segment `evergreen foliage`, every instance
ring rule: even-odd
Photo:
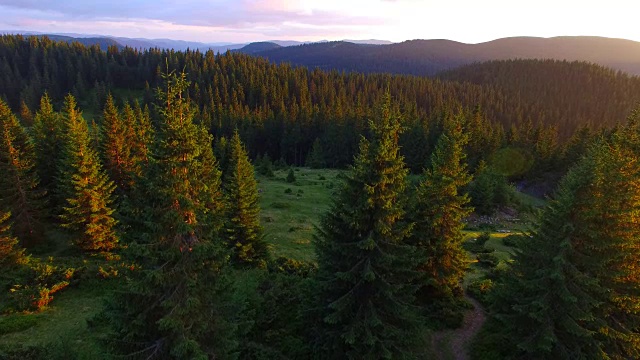
[[[135,165],[132,170],[136,178],[142,176],[142,168],[148,164],[150,151],[154,137],[154,129],[151,120],[150,112],[148,106],[142,108],[139,102],[135,100],[132,113],[129,104],[126,104],[124,110],[124,116],[127,127],[126,132],[129,134],[132,158]]]
[[[126,191],[130,189],[132,185],[135,164],[132,153],[135,133],[130,127],[135,126],[135,117],[131,108],[129,106],[122,117],[114,103],[113,98],[109,93],[104,109],[103,120],[102,125],[103,129],[102,146],[102,151],[104,155],[104,167],[111,179],[120,191]]]
[[[35,116],[32,131],[34,141],[38,174],[41,181],[41,185],[48,193],[49,201],[53,208],[57,208],[60,204],[57,202],[59,193],[56,177],[58,172],[57,165],[62,152],[63,134],[62,120],[58,113],[54,111],[50,98],[46,92],[40,100],[40,107]]]
[[[107,252],[113,250],[117,246],[118,238],[115,232],[116,221],[113,216],[114,210],[112,206],[112,194],[115,186],[104,171],[99,160],[98,154],[92,145],[88,126],[77,107],[74,96],[68,95],[65,99],[65,104],[63,110],[65,139],[60,162],[59,188],[65,200],[60,216],[61,226],[74,232],[77,236],[74,240],[75,244],[82,250],[96,252]]]
[[[133,274],[126,291],[116,298],[107,312],[114,330],[112,350],[123,355],[182,359],[233,358],[236,346],[233,325],[229,323],[226,314],[233,306],[227,301],[230,294],[228,281],[225,272],[227,257],[226,247],[218,234],[221,229],[222,197],[220,190],[220,176],[211,145],[211,138],[204,129],[193,122],[193,111],[184,93],[188,84],[184,74],[178,75],[172,73],[167,76],[165,88],[158,89],[160,123],[145,182],[136,187],[145,201],[136,205],[141,208],[134,212],[141,227],[132,231],[128,236],[131,242],[126,255],[140,265]]]
[[[593,336],[594,309],[598,306],[598,302],[590,292],[596,284],[575,263],[575,252],[573,240],[576,227],[574,222],[575,204],[577,192],[589,182],[592,174],[584,161],[580,166],[573,169],[561,182],[553,198],[545,209],[536,226],[531,238],[520,243],[520,250],[515,257],[513,266],[503,281],[494,292],[491,301],[493,310],[504,334],[504,342],[511,345],[508,356],[512,358],[540,358],[573,359],[580,358],[601,359],[603,354]]]
[[[554,199],[543,214],[530,242],[524,242],[513,269],[496,291],[493,299],[495,319],[504,325],[505,332],[518,350],[514,357],[573,359],[577,358],[610,359],[637,358],[640,354],[638,323],[640,294],[637,284],[639,273],[636,265],[640,256],[637,244],[640,233],[637,214],[640,207],[640,179],[638,171],[638,156],[630,145],[629,136],[633,131],[615,133],[610,141],[602,141],[591,147],[586,157],[564,178]]]
[[[598,333],[594,336],[601,344],[601,349],[609,358],[619,359],[640,357],[640,288],[637,283],[640,278],[640,269],[636,266],[640,261],[640,248],[638,244],[640,237],[640,167],[638,155],[627,143],[627,134],[617,133],[610,142],[594,147],[590,154],[593,177],[575,202],[576,212],[574,220],[576,229],[573,241],[577,256],[576,262],[582,271],[594,278],[598,285],[598,290],[591,293],[600,302],[594,313]]]
[[[56,42],[46,37],[1,36],[0,41],[0,66],[3,76],[0,86],[0,94],[6,96],[12,109],[18,111],[23,100],[30,108],[46,89],[55,103],[61,102],[65,94],[75,89],[95,110],[105,103],[108,93],[121,88],[144,94],[143,110],[152,100],[150,88],[161,83],[159,69],[167,58],[173,68],[185,68],[192,83],[187,92],[201,121],[218,140],[222,136],[229,138],[237,127],[248,151],[251,155],[268,153],[271,159],[280,159],[297,166],[305,163],[317,138],[322,143],[326,166],[343,168],[350,164],[356,151],[358,140],[384,91],[378,84],[386,81],[403,116],[403,125],[408,130],[400,135],[401,151],[412,171],[419,173],[426,162],[442,130],[438,124],[442,113],[460,103],[474,125],[469,127],[470,142],[467,149],[471,169],[507,143],[506,129],[514,128],[511,147],[521,149],[533,159],[527,175],[541,176],[540,172],[566,172],[566,164],[554,160],[562,151],[562,142],[582,126],[592,124],[591,128],[612,126],[639,101],[640,82],[636,78],[591,64],[575,62],[528,60],[501,61],[468,66],[443,76],[451,82],[427,78],[370,74],[326,72],[273,64],[266,60],[237,53],[215,56],[214,52],[124,49],[110,48],[105,52],[99,48]],[[66,64],[65,69],[60,69],[58,64]]]
[[[456,298],[461,298],[463,292],[461,284],[469,261],[465,251],[462,247],[463,235],[463,220],[472,210],[468,207],[469,199],[464,189],[471,179],[466,169],[466,156],[464,150],[468,139],[462,128],[464,118],[460,113],[457,117],[448,119],[445,131],[438,141],[431,158],[431,166],[425,169],[422,179],[416,190],[416,195],[409,212],[411,219],[414,223],[413,232],[409,239],[410,244],[422,250],[424,258],[418,268],[422,275],[417,296],[419,303],[426,308],[429,317],[443,318],[443,308],[452,308]]]
[[[296,180],[295,174],[293,168],[289,168],[289,170],[287,174],[286,181],[288,183],[294,183]]]
[[[43,213],[46,205],[44,198],[45,192],[39,188],[39,180],[36,169],[35,152],[32,140],[18,120],[12,113],[6,103],[0,100],[0,174],[0,205],[4,211],[11,213],[13,234],[25,244],[37,244],[43,240],[44,230],[42,221],[44,217]]]
[[[229,159],[225,176],[226,180],[223,187],[226,200],[226,219],[224,227],[224,236],[227,241],[232,252],[231,262],[242,267],[265,267],[268,256],[268,250],[260,224],[260,209],[258,203],[258,190],[253,167],[249,161],[246,151],[240,139],[239,134],[236,130],[228,145]]]
[[[404,243],[412,228],[404,222],[404,207],[407,170],[399,153],[398,140],[400,125],[396,114],[392,112],[390,99],[388,95],[381,107],[381,117],[371,124],[371,140],[361,139],[360,154],[355,158],[355,164],[345,183],[334,200],[331,209],[323,218],[315,239],[315,244],[319,268],[321,314],[324,324],[322,342],[322,358],[376,359],[412,358],[412,346],[420,335],[420,320],[411,304],[413,300],[413,289],[409,284],[415,278],[413,256],[414,248]]]
[[[222,174],[223,184],[226,183],[226,177],[227,177],[230,159],[230,146],[229,142],[226,137],[222,136],[214,142],[214,155],[218,161],[219,167]]]
[[[483,215],[492,215],[499,208],[511,205],[513,201],[513,190],[507,181],[506,177],[500,174],[490,166],[483,161],[479,162],[474,179],[468,186],[468,190],[471,204],[474,208],[476,213]]]
[[[34,116],[33,114],[23,99],[20,104],[19,115],[22,122],[23,126],[31,127],[33,124],[34,120]]]
[[[24,250],[18,248],[18,240],[11,234],[9,221],[10,217],[10,213],[0,211],[0,269],[4,270],[20,262],[24,255]]]
[[[310,152],[307,158],[307,166],[314,169],[319,169],[324,168],[327,166],[321,141],[318,137],[314,142]]]
[[[264,176],[269,177],[274,177],[273,166],[271,159],[268,154],[265,153],[263,157],[258,157],[256,160],[256,168],[258,173]]]

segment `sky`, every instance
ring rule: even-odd
[[[0,31],[35,31],[49,33],[72,33],[149,38],[163,38],[211,43],[218,42],[236,43],[271,40],[287,40],[308,41],[354,39],[377,39],[397,42],[414,39],[448,39],[468,43],[476,43],[512,36],[535,36],[544,37],[578,35],[602,36],[640,41],[640,28],[636,25],[640,2],[633,0],[582,1],[552,0],[305,0],[31,0],[0,0]]]

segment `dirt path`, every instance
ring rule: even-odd
[[[432,347],[439,360],[446,360],[449,353],[455,360],[468,360],[467,347],[469,343],[478,332],[482,326],[486,318],[483,308],[476,300],[465,294],[465,298],[473,305],[473,310],[468,311],[465,315],[462,326],[459,329],[442,331],[435,333],[432,338]]]

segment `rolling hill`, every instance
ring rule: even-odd
[[[433,75],[445,70],[468,64],[492,60],[523,59],[548,59],[590,62],[640,76],[640,43],[628,40],[598,37],[556,37],[552,38],[514,37],[476,44],[468,44],[447,40],[414,40],[386,45],[357,44],[348,42],[337,42],[319,43],[266,50],[255,54],[277,63],[285,62],[303,66],[370,73],[375,72],[386,72],[400,74],[425,75]]]

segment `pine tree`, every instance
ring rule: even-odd
[[[12,214],[13,232],[24,244],[35,244],[41,241],[44,235],[44,231],[42,222],[45,205],[44,197],[45,193],[39,187],[39,179],[36,171],[35,154],[34,147],[31,139],[17,119],[11,112],[7,104],[0,100],[0,172],[4,175],[0,176],[0,205],[6,210]]]
[[[227,262],[226,246],[219,236],[222,224],[222,195],[220,191],[220,176],[211,145],[211,137],[205,128],[195,125],[189,100],[183,97],[188,85],[185,73],[178,76],[172,73],[166,77],[166,88],[159,90],[161,120],[145,180],[136,189],[146,201],[135,204],[142,209],[133,213],[140,217],[137,221],[142,227],[128,233],[130,244],[126,255],[139,265],[126,291],[117,297],[108,310],[108,316],[114,327],[113,351],[127,355],[149,358],[203,359],[212,358],[232,358],[235,347],[233,326],[227,322],[225,313],[230,306],[226,299],[229,295],[228,282],[224,269]]]
[[[245,148],[241,142],[237,129],[229,143],[229,161],[226,172],[226,180],[224,184],[224,192],[226,200],[226,219],[224,229],[224,235],[232,251],[232,262],[240,266],[259,267],[265,267],[268,254],[268,248],[263,236],[260,224],[260,210],[258,202],[258,192],[253,167],[249,161]]]
[[[56,208],[60,205],[57,200],[59,194],[56,177],[58,172],[57,165],[62,152],[63,131],[61,118],[54,112],[50,97],[46,93],[41,97],[40,108],[36,113],[32,130],[34,141],[38,175],[40,179],[42,188],[47,191],[49,203],[52,208]]]
[[[388,95],[381,109],[381,118],[376,122],[371,122],[371,140],[362,139],[359,152],[353,168],[341,190],[334,200],[331,209],[323,218],[314,241],[318,258],[320,287],[319,298],[322,302],[324,329],[322,342],[325,358],[375,359],[412,358],[411,346],[419,333],[418,319],[411,304],[413,300],[413,290],[408,284],[414,279],[413,247],[404,244],[411,227],[404,222],[403,196],[406,186],[407,171],[399,154],[398,139],[400,125],[396,116],[391,111],[390,97]]]
[[[112,197],[114,185],[103,170],[97,153],[91,145],[91,139],[88,126],[77,107],[75,99],[69,94],[65,99],[63,112],[65,119],[64,129],[66,133],[62,155],[60,162],[59,188],[65,200],[60,216],[63,227],[76,233],[77,237],[74,241],[79,248],[86,251],[111,251],[117,246],[118,240],[114,229],[116,222],[113,216]]]
[[[0,210],[0,269],[4,269],[20,263],[24,256],[24,250],[18,248],[18,240],[11,234],[9,222],[10,213],[2,212]]]
[[[462,293],[461,283],[467,267],[468,259],[462,245],[463,237],[462,230],[464,226],[462,221],[472,210],[468,207],[469,197],[463,190],[471,179],[466,169],[464,148],[468,138],[463,132],[460,114],[457,119],[448,119],[445,131],[441,136],[431,157],[430,168],[425,169],[422,179],[416,190],[415,200],[411,205],[411,219],[415,224],[409,242],[423,251],[425,257],[418,268],[422,275],[421,286],[417,294],[419,303],[429,308],[431,316],[442,317],[434,303],[440,303],[440,306],[451,307],[455,297],[461,297]]]

